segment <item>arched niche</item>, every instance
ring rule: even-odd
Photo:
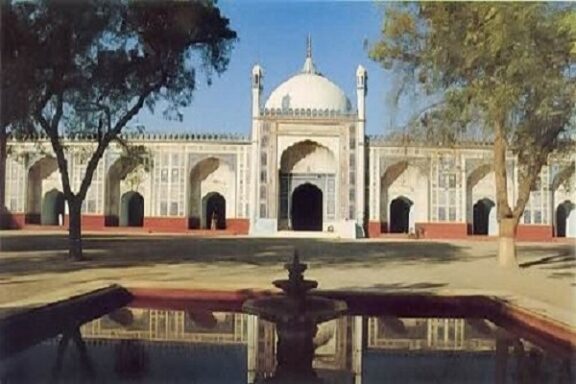
[[[26,212],[25,221],[29,224],[41,224],[42,220],[43,198],[45,197],[44,191],[51,189],[61,189],[61,182],[59,178],[58,167],[56,159],[50,156],[45,156],[34,162],[28,169],[27,180]]]
[[[143,227],[144,215],[144,197],[139,193],[135,191],[130,191],[123,194],[121,198],[121,204],[119,222],[119,226],[139,227]]]
[[[497,224],[496,219],[496,211],[495,204],[492,200],[487,198],[484,198],[477,201],[473,206],[473,212],[472,233],[475,235],[493,235]]]
[[[557,205],[556,210],[555,231],[556,237],[576,237],[576,207],[574,203],[568,200],[567,200]]]
[[[236,177],[235,172],[228,162],[215,156],[203,159],[194,164],[190,171],[187,199],[188,205],[187,211],[188,219],[188,229],[210,228],[211,224],[211,214],[206,212],[207,202],[206,197],[216,193],[222,196],[225,202],[223,213],[217,215],[221,217],[218,221],[218,228],[225,228],[225,223],[226,217],[231,217],[233,212],[236,183]]]
[[[106,173],[105,188],[105,226],[127,226],[126,222],[121,220],[121,215],[125,215],[122,199],[129,191],[123,193],[122,189],[127,186],[122,187],[122,183],[132,174],[138,170],[144,169],[141,164],[133,159],[121,156],[113,162]],[[139,192],[138,193],[144,201],[144,196]]]
[[[215,192],[211,192],[203,197],[202,201],[204,222],[202,223],[202,227],[207,229],[218,230],[226,229],[226,200],[222,194]]]
[[[53,189],[45,193],[42,203],[41,220],[41,225],[63,225],[64,220],[65,208],[65,201],[64,194],[60,191],[56,189]]]
[[[411,214],[412,208],[414,204],[411,200],[404,196],[399,196],[391,201],[390,206],[390,233],[409,233],[410,228],[415,226],[411,221]]]

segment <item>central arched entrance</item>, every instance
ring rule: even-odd
[[[209,229],[226,229],[226,202],[224,197],[220,193],[213,192],[205,196],[203,200],[204,216],[204,228]]]
[[[390,208],[390,233],[408,233],[410,224],[410,209],[413,203],[408,199],[404,197],[399,197],[391,201]]]
[[[134,191],[129,191],[122,196],[121,201],[121,207],[120,218],[119,222],[120,226],[141,227],[143,226],[144,214],[144,200],[143,196],[139,193]]]
[[[323,223],[323,195],[321,190],[314,185],[307,183],[296,188],[292,194],[291,217],[292,229],[296,231],[322,231]]]

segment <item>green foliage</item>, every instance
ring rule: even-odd
[[[57,127],[60,133],[97,133],[104,135],[120,124],[125,125],[124,118],[143,95],[145,105],[152,109],[160,100],[166,102],[168,115],[180,117],[179,109],[190,104],[195,86],[196,69],[193,60],[194,52],[202,58],[202,67],[209,75],[213,71],[220,73],[226,68],[231,44],[237,34],[228,27],[228,20],[220,15],[218,8],[208,1],[168,1],[158,2],[136,1],[67,1],[45,0],[34,2],[2,2],[2,17],[3,32],[2,45],[2,93],[9,107],[15,105],[9,100],[23,100],[15,106],[23,112],[40,111],[49,121],[62,103],[62,124]]]
[[[567,150],[574,152],[576,97],[576,7],[572,4],[533,3],[445,2],[395,3],[387,9],[380,39],[372,48],[369,56],[387,69],[394,69],[409,86],[399,87],[402,91],[418,89],[428,94],[442,95],[442,100],[429,110],[418,114],[408,127],[408,133],[442,145],[470,138],[478,138],[479,134],[494,143],[494,164],[499,218],[513,218],[517,224],[542,168],[547,162],[551,154]],[[508,205],[505,154],[510,149],[518,158],[518,196],[513,209]]]
[[[109,143],[117,138],[132,118],[145,106],[151,109],[160,102],[167,106],[164,112],[167,117],[181,118],[180,109],[190,104],[196,83],[196,68],[199,64],[210,78],[213,72],[220,73],[225,70],[236,33],[229,28],[229,22],[211,1],[164,1],[160,2],[115,0],[104,1],[94,0],[69,1],[59,0],[42,0],[34,2],[2,2],[2,56],[2,101],[16,100],[14,116],[34,116],[34,121],[50,138],[63,178],[65,195],[69,195],[67,169],[61,137],[82,135],[94,139],[96,145],[80,192],[83,197],[91,181],[92,173]]]
[[[371,48],[370,57],[379,62],[387,69],[398,67],[411,75],[410,79],[428,92],[444,92],[443,113],[436,108],[433,115],[427,118],[437,120],[435,127],[450,127],[460,138],[468,126],[481,123],[491,129],[496,122],[502,122],[512,149],[519,153],[529,145],[531,149],[544,147],[546,154],[556,148],[560,134],[570,128],[568,120],[574,113],[576,68],[574,68],[576,56],[576,18],[573,6],[559,6],[542,3],[425,3],[393,5],[387,10],[380,40]]]
[[[178,0],[156,1],[122,0],[40,0],[32,2],[1,0],[1,33],[2,103],[3,114],[0,143],[5,145],[7,128],[33,118],[34,128],[38,127],[46,133],[54,150],[62,180],[63,191],[70,207],[70,254],[81,259],[80,224],[80,208],[99,162],[109,144],[117,139],[129,122],[145,106],[151,109],[160,102],[166,105],[165,117],[181,118],[180,109],[190,104],[196,83],[196,57],[200,57],[200,66],[210,77],[213,72],[220,73],[225,70],[236,33],[229,28],[229,20],[221,15],[219,9],[209,0],[185,1]],[[94,139],[93,152],[89,154],[85,173],[78,191],[71,191],[67,159],[61,137],[78,135]]]

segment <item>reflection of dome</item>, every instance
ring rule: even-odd
[[[316,71],[311,55],[311,44],[309,40],[307,57],[301,72],[290,78],[279,86],[273,91],[265,104],[265,109],[278,109],[287,110],[292,109],[331,110],[343,112],[349,112],[351,108],[350,103],[343,91],[336,85]]]

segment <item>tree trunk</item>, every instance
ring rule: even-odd
[[[499,235],[498,264],[503,267],[516,267],[516,257],[515,238],[517,223],[508,202],[508,197],[507,176],[506,159],[507,143],[504,136],[503,127],[503,123],[499,122],[495,126],[494,155],[494,166],[496,190],[497,208],[497,213],[499,221]]]
[[[0,130],[0,229],[4,229],[9,227],[9,223],[8,210],[6,206],[5,196],[6,180],[6,171],[7,149],[7,135],[6,128],[2,127]]]
[[[81,208],[82,200],[78,199],[75,197],[68,200],[69,212],[69,255],[71,259],[76,260],[84,260],[82,249],[81,226]]]
[[[515,240],[517,225],[517,219],[511,217],[500,218],[499,229],[499,237],[498,260],[500,266],[508,268],[512,268],[517,266],[517,262]]]

